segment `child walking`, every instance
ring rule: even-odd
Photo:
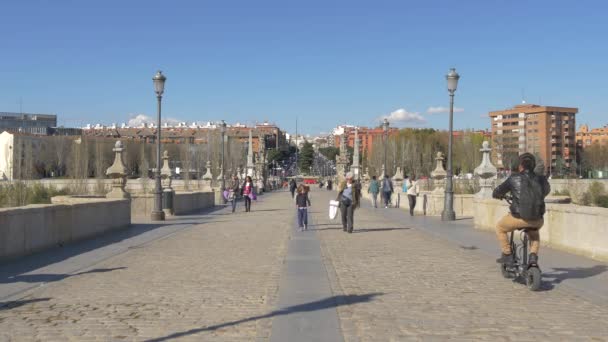
[[[309,197],[308,198],[309,187],[305,185],[300,185],[297,190],[296,200],[296,204],[298,215],[298,224],[300,231],[308,230],[307,229],[308,220],[307,209],[311,204]]]

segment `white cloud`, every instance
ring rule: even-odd
[[[127,125],[130,127],[138,127],[143,126],[141,125],[145,123],[148,124],[152,124],[152,123],[156,124],[157,121],[156,118],[151,117],[144,114],[139,114],[135,115],[130,115],[130,119],[128,120]],[[164,123],[168,123],[170,125],[174,125],[179,124],[180,120],[172,118],[168,118],[162,119],[161,117],[161,121],[164,125]]]
[[[387,119],[391,122],[406,122],[423,123],[427,122],[425,118],[421,116],[419,112],[409,112],[405,109],[401,108],[394,111],[387,115],[381,117],[381,119]]]
[[[430,107],[427,109],[427,113],[430,114],[449,113],[449,108],[447,107],[438,106],[436,107]],[[464,112],[464,109],[462,108],[454,107],[454,111],[455,113],[460,112]]]

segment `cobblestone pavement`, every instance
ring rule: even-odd
[[[401,222],[392,221],[383,216],[384,209],[361,208],[355,212],[355,232],[351,234],[343,233],[338,221],[329,221],[324,205],[330,197],[330,193],[316,192],[316,202],[321,204],[312,215],[328,269],[334,295],[362,295],[381,292],[371,301],[337,307],[345,341],[439,341],[448,340],[536,341],[540,340],[563,341],[608,341],[608,307],[604,304],[595,304],[580,297],[567,287],[545,285],[544,291],[531,292],[524,286],[503,278],[496,263],[478,251],[464,248],[449,241],[409,227],[406,215]]]
[[[146,340],[225,341],[238,341],[267,340],[270,332],[271,318],[264,316],[274,308],[289,230],[285,227],[293,222],[293,213],[285,204],[286,192],[262,196],[253,205],[253,212],[246,213],[241,205],[236,214],[231,214],[225,209],[209,214],[215,218],[212,222],[194,225],[168,237],[128,251],[93,266],[89,272],[68,276],[30,292],[26,297],[0,308],[0,341],[142,341]]]

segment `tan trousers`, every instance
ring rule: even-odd
[[[528,235],[530,240],[530,253],[534,253],[538,254],[540,245],[540,238],[538,230],[543,226],[544,222],[542,218],[538,220],[526,220],[513,217],[510,213],[497,222],[496,232],[503,254],[511,254],[511,249],[509,242],[508,233],[523,228],[536,228],[528,231]]]

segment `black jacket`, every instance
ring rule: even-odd
[[[510,208],[511,214],[515,217],[520,217],[520,199],[522,195],[522,181],[523,177],[528,177],[531,181],[539,183],[542,190],[543,199],[550,193],[550,186],[545,176],[537,175],[533,172],[528,171],[524,171],[520,173],[513,174],[509,177],[493,191],[493,197],[499,199],[504,198],[507,193],[511,193],[512,201]],[[541,213],[537,213],[542,217],[545,212],[545,207],[544,203],[540,208]]]
[[[296,197],[296,203],[297,207],[302,208],[304,208],[311,205],[311,203],[307,193],[298,193]]]

